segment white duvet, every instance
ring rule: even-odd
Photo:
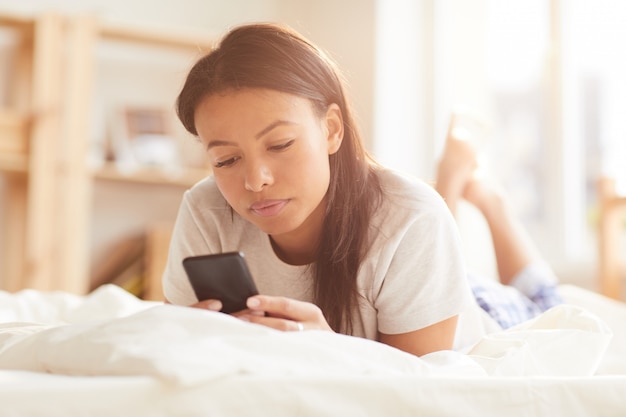
[[[626,331],[626,305],[575,287],[561,286],[561,291],[569,303],[519,327],[485,336],[469,354],[442,352],[418,358],[375,342],[323,332],[282,333],[243,322],[218,313],[141,301],[114,286],[105,286],[86,297],[29,291],[12,294],[0,292],[0,417],[132,416],[136,417],[327,416],[393,416],[474,417],[561,416],[626,416]]]
[[[467,355],[451,351],[435,353],[418,358],[380,343],[321,331],[290,332],[286,333],[247,323],[223,314],[183,307],[140,301],[117,287],[107,284],[84,298],[67,294],[24,291],[16,294],[0,293],[0,369],[88,376],[152,376],[176,385],[193,386],[235,375],[270,377],[294,376],[316,378],[334,376],[456,376],[473,378],[539,376],[589,376],[598,372],[611,373],[609,366],[602,366],[613,332],[604,320],[582,307],[570,304],[557,307],[522,325],[486,336]],[[624,363],[615,356],[616,363]],[[571,289],[573,295],[581,293]]]

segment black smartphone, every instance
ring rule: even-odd
[[[248,297],[258,294],[257,289],[247,266],[243,253],[239,252],[227,252],[223,253],[188,257],[183,260],[183,266],[198,300],[214,299],[221,300],[223,307],[221,311],[229,314],[246,309],[246,301]]]

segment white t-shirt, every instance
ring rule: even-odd
[[[454,219],[439,194],[424,182],[387,169],[380,169],[378,173],[383,190],[383,202],[371,220],[372,240],[369,251],[358,273],[359,306],[353,317],[354,328],[353,335],[376,340],[379,333],[396,334],[418,330],[461,313],[476,306],[474,299],[467,281],[459,234]],[[188,256],[234,251],[243,252],[260,293],[270,295],[280,295],[312,303],[312,276],[310,268],[285,264],[275,255],[268,235],[232,211],[218,189],[213,179],[209,177],[197,184],[185,193],[177,219],[171,243],[168,261],[163,280],[165,297],[173,304],[190,305],[197,301],[182,266],[182,260]]]

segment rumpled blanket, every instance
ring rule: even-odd
[[[0,293],[0,369],[22,370],[72,375],[149,375],[176,384],[193,385],[232,375],[291,375],[306,376],[335,375],[451,375],[479,377],[498,376],[587,376],[595,374],[613,333],[602,320],[581,307],[569,305],[555,307],[535,319],[508,330],[487,335],[466,354],[452,351],[436,352],[419,358],[378,342],[322,331],[282,332],[245,322],[224,314],[185,307],[142,301],[112,285],[106,285],[84,297],[58,293],[44,293],[31,290],[15,294]]]

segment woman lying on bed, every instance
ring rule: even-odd
[[[164,281],[164,293],[168,302],[219,311],[222,304],[217,300],[197,300],[181,264],[187,256],[234,251],[243,251],[261,295],[248,298],[248,309],[237,314],[241,319],[286,331],[317,329],[341,332],[386,343],[417,355],[453,347],[458,318],[477,308],[467,277],[460,242],[454,219],[441,196],[429,185],[376,164],[366,153],[338,72],[326,55],[299,34],[279,26],[261,24],[237,27],[223,39],[219,47],[198,61],[191,70],[176,103],[181,123],[204,144],[214,175],[202,181],[185,194],[174,231]],[[466,179],[460,189],[444,194],[450,203],[470,189]]]

